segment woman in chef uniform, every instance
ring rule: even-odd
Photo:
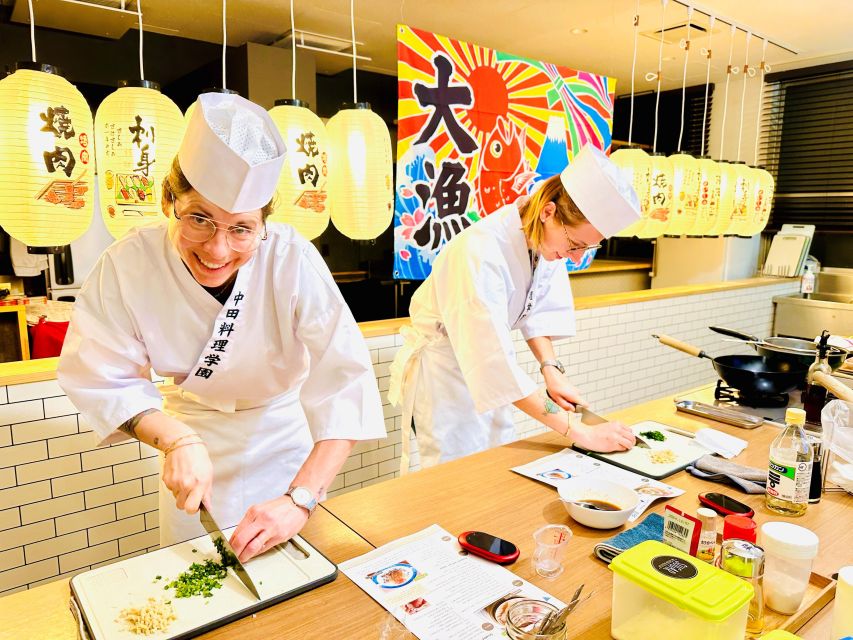
[[[576,406],[585,402],[566,376],[564,366],[556,359],[552,341],[575,334],[573,301],[565,264],[567,258],[577,263],[589,251],[639,218],[638,199],[628,180],[600,150],[588,144],[562,173],[543,182],[530,198],[503,207],[455,237],[434,261],[432,272],[411,298],[410,311],[412,326],[403,328],[405,340],[392,365],[389,400],[403,408],[404,435],[414,418],[421,466],[429,466],[514,440],[512,405],[583,447],[598,451],[617,451],[632,448],[635,438],[628,428],[617,422],[590,427],[570,417]],[[538,362],[546,384],[540,389],[517,361],[512,339],[513,329],[519,329]],[[408,472],[408,435],[403,436],[402,472]]]
[[[135,229],[106,250],[85,283],[76,302],[58,370],[60,384],[105,445],[134,437],[164,452],[160,500],[161,545],[204,534],[196,512],[203,501],[221,527],[237,525],[230,542],[243,561],[299,533],[358,440],[386,437],[374,371],[362,335],[318,252],[289,225],[266,224],[286,148],[266,110],[234,94],[203,94],[199,98],[171,171],[163,186],[163,207],[169,221]],[[150,371],[174,379],[175,387],[161,395],[150,379]]]

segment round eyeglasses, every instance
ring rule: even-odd
[[[589,251],[596,250],[602,247],[601,243],[590,245],[572,245],[572,240],[569,236],[565,223],[561,222],[561,223],[569,248],[567,249],[567,253],[578,252],[583,252],[585,253]]]
[[[191,242],[203,243],[208,241],[214,237],[218,229],[225,231],[227,245],[236,252],[248,252],[254,250],[261,240],[267,240],[267,231],[264,225],[262,232],[243,226],[220,225],[205,216],[193,214],[179,216],[173,203],[173,214],[178,224],[182,237]]]

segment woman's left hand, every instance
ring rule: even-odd
[[[588,405],[577,388],[569,383],[565,375],[561,373],[554,367],[545,367],[543,374],[548,394],[553,402],[566,411],[575,411],[575,405],[585,406]]]
[[[309,515],[305,509],[296,505],[289,496],[284,496],[251,506],[231,536],[230,543],[240,562],[243,563],[280,543],[287,541],[299,532],[307,522]]]

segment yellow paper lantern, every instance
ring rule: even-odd
[[[761,232],[767,224],[770,215],[775,187],[773,176],[762,167],[752,167],[752,179],[750,183],[750,211],[751,221],[746,231],[748,235],[753,235]]]
[[[697,206],[696,224],[687,233],[692,236],[698,236],[709,235],[715,224],[718,212],[718,201],[720,190],[720,170],[718,164],[706,156],[702,156],[697,161],[699,189],[699,196]]]
[[[699,176],[697,162],[693,157],[683,151],[669,156],[673,169],[673,195],[670,210],[670,224],[666,231],[668,235],[679,236],[685,234],[696,225],[699,185]]]
[[[732,214],[734,206],[734,189],[736,178],[736,174],[732,164],[725,161],[718,161],[719,172],[719,191],[717,217],[714,225],[707,235],[718,236],[727,234],[732,222]]]
[[[648,210],[650,195],[651,172],[652,162],[648,154],[640,148],[630,147],[617,150],[611,154],[610,159],[629,176],[638,197],[641,212]],[[616,235],[620,237],[631,237],[635,235],[639,235],[645,223],[646,219],[642,218]]]
[[[310,240],[318,236],[327,228],[330,218],[327,187],[328,177],[328,143],[326,129],[321,119],[307,108],[307,103],[294,99],[276,100],[270,115],[287,146],[287,153],[278,184],[275,210],[269,219],[287,223],[295,227],[306,239]]]
[[[0,225],[12,236],[29,246],[44,247],[67,245],[82,235],[90,225],[94,210],[94,194],[93,183],[95,172],[92,144],[92,122],[91,111],[85,99],[77,89],[60,75],[55,66],[20,62],[12,74],[0,82]]]
[[[390,137],[387,127],[382,119],[370,109],[369,103],[360,103],[346,106],[329,120],[326,127],[329,139],[329,177],[328,188],[331,219],[337,229],[350,238],[359,240],[374,239],[390,225],[393,213],[392,161]]]
[[[642,238],[655,238],[668,233],[670,210],[673,194],[673,172],[671,160],[661,153],[653,153],[651,157],[651,173],[649,205],[642,213],[645,223],[637,235]]]
[[[184,132],[184,122],[179,108],[166,96],[161,93],[157,84],[149,81],[141,81],[136,84],[123,86],[102,101],[95,118],[96,142],[101,213],[108,231],[116,238],[120,238],[133,227],[151,222],[162,216],[161,195],[162,182],[169,171]]]
[[[732,213],[732,222],[726,233],[730,235],[746,236],[752,222],[750,212],[751,182],[753,170],[742,161],[738,161],[733,164],[735,173],[734,192],[734,199]]]

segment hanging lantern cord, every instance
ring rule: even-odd
[[[764,78],[766,72],[770,71],[770,67],[766,63],[766,52],[768,44],[767,38],[764,38],[763,42],[762,57],[759,68],[760,74],[760,79],[758,97],[756,112],[756,125],[754,149],[754,164],[758,166],[758,152],[761,115],[761,109],[763,100]]]
[[[291,35],[292,45],[292,98],[296,99],[296,37],[295,28],[294,5],[293,0],[290,0]]]
[[[353,99],[354,103],[358,103],[357,94],[356,64],[357,57],[355,36],[354,13],[354,0],[350,0],[351,24],[352,51],[353,67]]]
[[[634,32],[632,68],[631,77],[631,88],[630,111],[629,123],[628,144],[630,147],[632,140],[634,109],[635,79],[635,72],[637,56],[638,29],[639,25],[639,0],[636,1],[635,13],[633,17],[633,28]]]
[[[36,52],[33,11],[32,4],[32,0],[28,0],[28,4],[30,21],[30,27],[31,49],[33,63],[37,61]]]
[[[657,83],[656,91],[655,114],[655,123],[653,139],[653,153],[656,152],[656,148],[658,128],[659,100],[660,96],[662,69],[662,56],[664,40],[665,20],[665,13],[668,0],[661,0],[662,7],[661,22],[661,35],[659,47],[659,56],[657,74],[647,74],[646,78],[650,80],[656,77]]]
[[[719,159],[723,161],[723,154],[725,135],[725,129],[727,114],[729,84],[731,75],[738,72],[737,68],[732,66],[732,61],[734,41],[734,37],[737,29],[736,25],[732,24],[730,34],[730,47],[726,79],[724,99],[723,116],[721,128],[721,133]]]
[[[139,35],[139,57],[140,79],[144,81],[143,50],[143,27],[141,5],[141,0],[137,0],[137,11]]]
[[[226,63],[227,41],[227,28],[226,24],[227,0],[222,0],[222,33],[223,37],[222,58],[222,88],[226,90]]]
[[[709,85],[711,65],[712,50],[711,46],[712,42],[712,33],[715,22],[715,16],[711,15],[709,18],[708,37],[708,42],[707,49],[703,49],[702,52],[706,57],[707,61],[706,76],[706,80],[703,117],[701,145],[701,156],[705,156],[705,136],[707,121],[707,117],[709,90]]]
[[[744,103],[746,91],[746,87],[748,78],[754,75],[755,71],[749,67],[748,63],[750,42],[752,36],[751,32],[747,32],[746,37],[746,47],[743,71],[742,97],[741,100],[740,119],[739,132],[736,159],[740,162],[741,154],[741,146],[743,130],[744,110]]]
[[[687,35],[686,39],[680,42],[680,46],[685,49],[685,54],[683,70],[682,95],[682,102],[680,128],[677,149],[681,153],[684,128],[684,111],[686,99],[686,79],[690,48],[690,31],[692,24],[692,18],[694,10],[692,6],[688,6],[687,11]]]

